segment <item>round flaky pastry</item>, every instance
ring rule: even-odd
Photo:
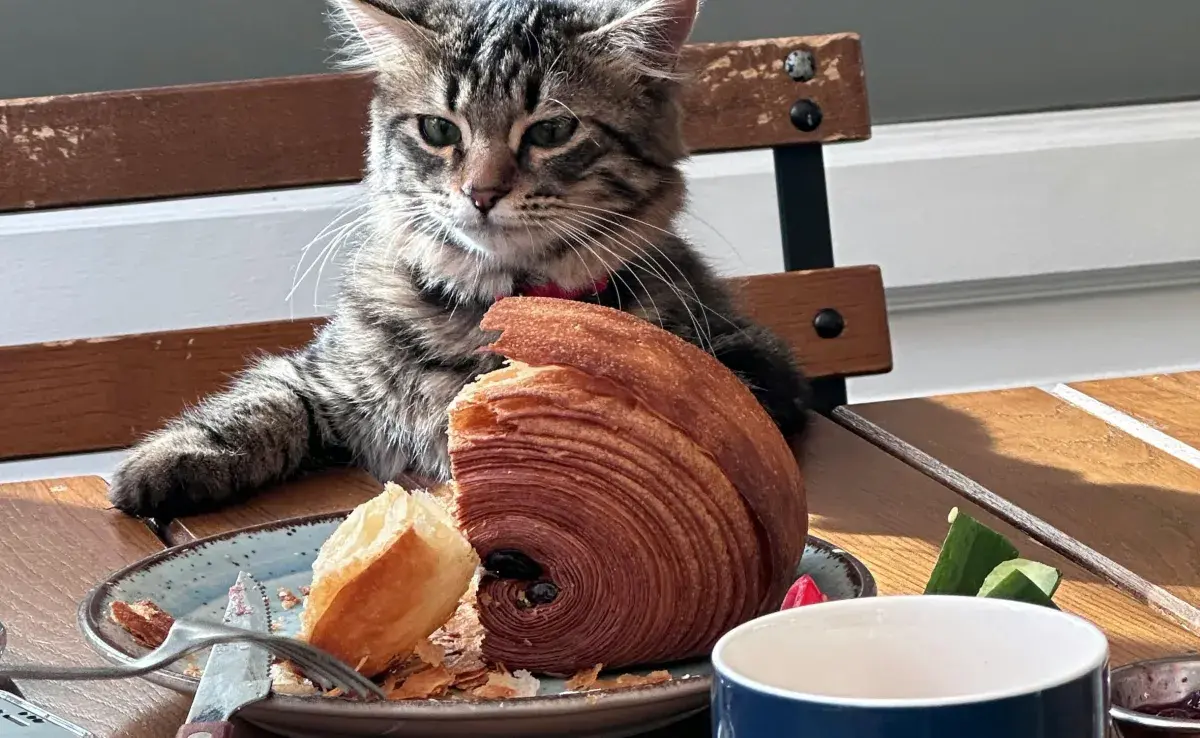
[[[726,630],[780,604],[803,550],[807,532],[807,513],[800,471],[791,448],[760,404],[738,378],[709,354],[675,336],[627,313],[584,303],[546,298],[507,298],[493,306],[481,325],[501,336],[488,348],[509,358],[509,364],[468,384],[451,405],[449,439],[459,525],[485,565],[497,574],[483,579],[478,598],[486,658],[509,667],[565,675],[601,663],[613,668],[670,661],[705,654]]]

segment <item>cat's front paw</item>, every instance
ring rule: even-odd
[[[215,445],[201,429],[184,427],[167,430],[152,437],[134,448],[114,474],[109,492],[109,499],[115,507],[131,515],[168,519],[189,515],[210,508],[232,494],[232,465],[236,460],[236,455]]]

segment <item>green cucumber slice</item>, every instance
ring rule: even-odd
[[[925,590],[927,595],[948,595],[977,596],[988,575],[1002,563],[1019,557],[1017,549],[1003,536],[954,508],[949,515],[950,527]]]
[[[980,595],[988,598],[1001,599],[1015,601],[1057,609],[1055,604],[1042,588],[1025,574],[1021,569],[1014,568],[1009,571],[1007,575],[993,586],[987,595]]]
[[[1039,562],[1019,558],[1001,563],[988,575],[979,591],[979,596],[985,597],[990,596],[991,591],[1007,578],[1012,571],[1019,571],[1042,590],[1047,598],[1053,598],[1061,581],[1061,574],[1057,569]]]

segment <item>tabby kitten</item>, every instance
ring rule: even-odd
[[[490,338],[477,327],[484,312],[501,296],[544,293],[624,309],[705,348],[743,379],[786,435],[802,429],[807,390],[788,350],[776,337],[736,314],[721,286],[693,249],[672,230],[685,200],[676,60],[696,18],[697,0],[332,0],[331,17],[348,40],[347,55],[376,74],[377,90],[372,104],[368,170],[369,212],[346,269],[335,315],[309,346],[294,353],[260,359],[225,392],[209,397],[136,447],[114,475],[112,502],[127,513],[169,518],[237,502],[263,486],[322,465],[355,463],[385,481],[406,473],[432,478],[449,477],[446,407],[466,382],[500,365],[500,358],[477,352]]]

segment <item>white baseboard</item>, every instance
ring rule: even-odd
[[[1200,336],[1200,213],[1194,202],[1200,179],[1200,102],[878,127],[872,141],[827,147],[828,178],[838,262],[880,264],[888,287],[897,363],[893,375],[852,382],[856,400],[1200,365],[1200,348],[1186,336]],[[327,268],[315,296],[315,268],[290,303],[286,299],[297,264],[306,271],[314,254],[301,261],[301,249],[360,195],[358,186],[335,186],[0,216],[0,345],[307,316],[328,312],[337,270]],[[689,165],[692,199],[686,229],[722,271],[732,274],[767,273],[783,268],[771,153],[767,151],[699,156]]]

